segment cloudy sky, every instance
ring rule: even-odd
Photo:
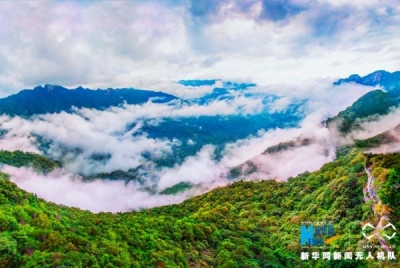
[[[366,74],[378,69],[399,70],[400,41],[400,8],[396,0],[216,0],[150,0],[141,1],[0,1],[0,89],[3,96],[25,88],[31,88],[39,84],[58,84],[70,87],[81,85],[92,88],[117,87],[132,87],[164,90],[172,82],[180,79],[221,78],[226,80],[249,81],[262,85],[302,81],[310,79],[345,77],[352,73]]]
[[[154,0],[137,1],[0,1],[0,98],[37,85],[56,84],[71,88],[82,86],[90,88],[131,87],[165,91],[184,98],[198,97],[222,85],[221,80],[214,86],[205,86],[191,90],[175,82],[184,79],[221,79],[225,81],[252,82],[258,84],[244,93],[236,91],[233,99],[223,99],[203,105],[160,104],[148,102],[142,105],[126,105],[102,111],[80,109],[71,114],[64,113],[44,115],[28,118],[0,116],[0,126],[8,132],[0,137],[0,149],[40,152],[33,134],[55,141],[47,153],[53,159],[62,159],[65,169],[46,176],[25,168],[2,167],[20,187],[51,201],[97,211],[123,211],[180,202],[188,197],[227,183],[225,175],[229,169],[250,159],[264,168],[259,178],[285,179],[306,170],[312,171],[334,158],[334,148],[339,142],[336,136],[321,125],[321,121],[338,113],[372,88],[351,84],[332,87],[332,80],[355,73],[363,75],[382,69],[390,71],[400,70],[400,8],[394,0]],[[262,111],[284,111],[293,101],[307,100],[304,106],[305,119],[294,129],[266,129],[225,145],[221,161],[215,161],[213,145],[207,145],[194,155],[187,157],[181,165],[154,170],[159,191],[183,181],[204,186],[179,196],[151,195],[133,183],[101,181],[83,182],[74,173],[88,174],[133,168],[144,163],[142,153],[149,149],[158,154],[168,154],[180,141],[164,138],[150,138],[146,133],[134,135],[145,122],[159,122],[165,117],[173,118],[240,114],[256,114]],[[286,152],[274,160],[259,155],[270,146],[293,139],[300,136],[315,140],[314,144]],[[398,117],[398,111],[380,125],[372,125],[369,131],[354,134],[364,138],[376,134],[372,131],[390,129]],[[106,165],[91,161],[91,154],[100,152],[111,157]],[[280,97],[272,103],[264,103],[262,96],[277,92]],[[81,148],[83,153],[62,155],[62,148]],[[138,124],[133,130],[125,127],[132,123]],[[249,92],[255,95],[245,97]]]

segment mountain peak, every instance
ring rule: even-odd
[[[42,90],[49,91],[60,89],[68,89],[63,87],[62,86],[49,84],[45,84],[44,86],[40,85],[37,86],[32,89],[36,91]]]
[[[349,76],[348,79],[357,80],[361,78],[358,74],[353,74]]]
[[[392,74],[384,70],[379,70],[372,73],[371,73],[364,77],[364,80],[371,83],[378,83],[387,76]]]
[[[348,77],[344,79],[340,79],[332,84],[336,86],[349,83],[354,83],[363,85],[368,86],[381,86],[387,90],[391,90],[395,88],[400,86],[400,72],[398,71],[392,73],[385,70],[377,70],[367,75],[362,77],[357,74],[353,74]]]
[[[68,88],[61,87],[63,86],[49,84],[45,84],[44,89],[48,91],[63,89],[65,90]]]

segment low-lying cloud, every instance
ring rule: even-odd
[[[258,166],[257,172],[243,179],[268,179],[285,180],[302,172],[318,170],[324,163],[334,160],[335,149],[342,141],[338,134],[324,126],[322,122],[334,112],[342,110],[372,88],[354,85],[348,85],[333,87],[327,84],[311,90],[307,84],[297,88],[295,93],[286,95],[289,104],[302,102],[301,110],[305,117],[296,128],[262,130],[245,138],[226,144],[222,151],[222,157],[216,161],[214,145],[205,145],[197,154],[188,156],[181,164],[168,167],[157,168],[153,165],[147,165],[148,176],[143,186],[134,182],[99,180],[85,182],[73,173],[93,174],[103,172],[110,172],[118,169],[127,170],[149,162],[142,154],[147,151],[159,156],[169,156],[174,148],[187,140],[152,138],[139,130],[144,123],[156,125],[166,118],[193,117],[204,115],[224,115],[235,114],[250,115],[275,109],[280,103],[264,103],[262,96],[273,93],[271,88],[256,87],[247,91],[256,95],[246,96],[239,93],[232,98],[213,101],[205,105],[179,101],[166,104],[146,103],[142,105],[125,105],[121,107],[113,107],[104,111],[85,109],[75,110],[73,114],[63,113],[41,115],[27,118],[0,116],[0,126],[5,132],[0,139],[0,149],[42,152],[37,140],[38,136],[51,141],[46,151],[49,156],[63,162],[64,170],[42,175],[25,168],[3,167],[3,171],[11,174],[11,179],[22,188],[35,193],[49,201],[96,211],[127,211],[180,202],[187,198],[230,183],[227,175],[231,168],[250,160]],[[262,154],[267,147],[300,138],[312,140],[310,144],[294,148],[272,155]],[[171,196],[159,194],[162,190],[173,186],[180,182],[190,182],[194,187],[186,192]],[[108,159],[104,162],[93,161],[92,154],[109,155]],[[398,114],[391,114],[381,120],[381,124],[389,123]],[[151,194],[143,189],[144,185],[152,187],[157,193]],[[372,130],[379,126],[365,125]]]
[[[75,110],[74,114],[64,113],[39,115],[28,119],[17,117],[0,116],[0,127],[7,132],[0,138],[0,148],[6,150],[20,150],[39,153],[37,136],[51,143],[45,151],[51,158],[63,161],[66,168],[73,172],[86,174],[108,172],[118,169],[125,170],[139,166],[146,160],[141,155],[149,151],[154,157],[163,157],[172,153],[172,147],[178,145],[182,141],[159,138],[149,138],[146,133],[139,132],[144,123],[155,126],[167,118],[174,118],[238,114],[249,115],[259,112],[265,108],[261,99],[239,96],[230,100],[212,101],[206,105],[190,104],[179,101],[163,104],[149,102],[142,105],[125,105],[121,107],[114,107],[104,111],[85,109]],[[90,160],[93,154],[98,155],[109,155],[110,157],[105,164],[94,162]],[[72,152],[64,150],[67,148],[77,149]],[[133,123],[136,126],[130,127]]]
[[[168,195],[152,195],[142,189],[137,185],[133,183],[126,184],[122,181],[99,180],[87,182],[83,181],[80,177],[68,172],[61,170],[57,170],[47,175],[39,174],[27,168],[19,168],[8,166],[2,166],[1,171],[9,174],[11,181],[15,183],[22,189],[35,193],[40,197],[46,200],[69,206],[85,209],[95,212],[106,211],[114,212],[138,210],[145,208],[150,208],[156,206],[178,203],[181,202],[188,197],[188,193],[174,196]]]

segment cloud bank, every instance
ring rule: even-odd
[[[326,0],[317,2],[306,0],[244,0],[200,1],[190,0],[166,1],[157,0],[153,1],[58,1],[49,3],[38,1],[0,2],[0,39],[4,41],[0,47],[0,86],[3,96],[24,88],[31,88],[36,85],[50,83],[73,87],[80,85],[91,88],[130,87],[169,90],[174,80],[198,78],[252,81],[260,85],[275,83],[304,81],[320,77],[346,77],[352,73],[365,74],[377,69],[395,70],[400,68],[398,61],[400,51],[398,47],[400,11],[397,1],[342,1]]]
[[[75,109],[73,114],[64,113],[40,115],[27,118],[0,116],[0,126],[4,132],[0,139],[0,149],[41,152],[38,136],[50,142],[46,152],[52,158],[63,161],[64,170],[55,172],[48,175],[37,174],[28,169],[3,168],[20,187],[48,200],[67,205],[76,206],[94,211],[127,211],[179,202],[191,196],[203,193],[218,186],[222,186],[231,182],[227,176],[230,169],[250,159],[259,167],[258,172],[245,179],[269,179],[284,180],[305,171],[314,171],[334,158],[339,139],[320,123],[328,117],[350,105],[358,98],[373,88],[356,85],[343,85],[335,88],[328,81],[318,86],[314,83],[299,85],[294,91],[292,86],[279,87],[279,91],[284,95],[265,103],[263,96],[278,93],[271,87],[255,87],[226,99],[218,99],[202,105],[179,100],[172,103],[147,103],[140,105],[127,105],[120,107],[113,107],[103,111],[87,109]],[[156,126],[166,118],[195,117],[205,115],[224,115],[241,114],[245,116],[251,116],[258,113],[278,110],[283,111],[295,103],[302,103],[300,109],[305,115],[305,119],[295,128],[262,130],[245,138],[227,144],[223,147],[220,160],[215,157],[215,146],[208,144],[197,153],[189,156],[182,163],[167,167],[155,168],[144,155],[147,151],[155,155],[168,156],[186,140],[159,138],[152,138],[140,131],[144,123]],[[142,185],[133,182],[98,180],[84,183],[80,177],[72,174],[93,174],[121,169],[125,171],[146,164],[146,179]],[[299,138],[310,138],[314,142],[307,146],[291,149],[279,155],[262,155],[265,149],[276,144]],[[162,190],[173,186],[180,182],[190,182],[194,187],[188,191],[172,197],[159,194]],[[105,162],[93,161],[93,154],[109,156]],[[145,186],[156,190],[153,194],[146,191]],[[196,143],[196,139],[192,139],[192,144]]]
[[[157,206],[177,203],[181,202],[188,197],[188,194],[172,196],[164,195],[152,195],[142,190],[139,186],[132,183],[126,184],[121,181],[98,180],[90,182],[84,182],[80,177],[61,170],[57,170],[47,175],[39,174],[27,168],[19,168],[8,166],[2,166],[1,171],[10,175],[11,181],[15,183],[22,189],[35,193],[40,197],[56,203],[88,210],[95,212],[107,211],[114,212],[138,210]]]

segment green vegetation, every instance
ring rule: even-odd
[[[129,169],[128,171],[118,170],[108,173],[101,173],[93,175],[88,176],[84,176],[85,181],[86,180],[105,179],[112,180],[123,180],[127,183],[131,181],[135,181],[140,183],[144,183],[144,179],[141,175],[140,172],[143,167],[144,166],[140,165],[139,166],[133,169]]]
[[[390,143],[391,141],[390,137],[389,137],[383,133],[364,140],[355,140],[355,146],[358,148],[365,149],[379,147],[380,145]]]
[[[228,173],[228,178],[232,180],[238,179],[239,178],[244,175],[249,175],[253,173],[257,172],[258,168],[257,167],[252,161],[249,160],[244,163],[230,169]]]
[[[298,138],[296,139],[291,141],[278,143],[277,145],[274,145],[267,148],[263,153],[264,154],[272,154],[276,153],[290,149],[298,147],[306,146],[310,144],[311,143],[310,139],[306,138]]]
[[[302,174],[285,182],[268,181],[254,182],[237,182],[223,188],[218,188],[204,195],[195,197],[180,204],[156,208],[139,212],[123,213],[93,213],[50,203],[20,189],[8,179],[7,174],[0,174],[0,267],[222,267],[301,267],[354,267],[355,262],[337,261],[314,261],[302,262],[299,257],[301,250],[299,240],[300,223],[304,221],[333,221],[336,234],[344,235],[333,244],[339,251],[354,251],[360,247],[360,222],[370,220],[374,217],[368,204],[363,203],[362,188],[367,179],[363,169],[364,162],[373,163],[374,170],[393,168],[398,175],[400,162],[399,155],[392,155],[366,158],[360,151],[346,147],[338,152],[340,156],[336,161],[326,164],[317,172]],[[383,187],[383,194],[389,196],[397,193]],[[398,181],[398,176],[391,176],[386,182]],[[356,266],[363,267],[369,264],[360,260]],[[398,206],[396,202],[387,205]]]
[[[367,165],[373,168],[373,174],[375,178],[374,186],[377,190],[377,193],[382,202],[382,204],[379,209],[378,213],[389,213],[389,218],[391,223],[396,223],[396,229],[399,229],[400,215],[400,154],[379,154],[377,155],[368,155],[366,159],[366,165]],[[391,241],[391,244],[398,245],[400,244],[400,238],[397,234]]]
[[[233,179],[235,179],[242,175],[242,165],[238,165],[240,166],[237,166],[229,170],[228,177],[228,178]]]
[[[290,141],[286,142],[282,142],[276,145],[271,146],[266,149],[263,153],[264,154],[271,154],[287,150],[287,149],[295,147],[295,145],[296,145],[294,141]]]
[[[375,148],[380,146],[384,144],[388,144],[397,142],[399,141],[398,134],[400,134],[400,125],[395,128],[391,130],[382,133],[367,139],[361,140],[355,140],[355,145],[357,148],[364,149]]]
[[[389,92],[385,92],[381,90],[375,90],[367,93],[360,98],[349,107],[342,111],[336,116],[327,120],[327,124],[330,125],[335,122],[338,124],[338,129],[343,133],[347,133],[354,129],[359,128],[359,121],[375,115],[384,115],[388,113],[391,107],[399,106],[400,100],[398,95],[400,91],[400,87]]]
[[[181,182],[171,187],[167,188],[160,192],[160,194],[171,195],[188,190],[189,189],[194,185],[189,182]]]
[[[46,173],[60,167],[60,163],[49,159],[37,154],[23,152],[18,150],[13,152],[6,151],[0,150],[0,163],[3,164],[19,167],[25,166],[34,168],[37,171],[41,172]]]

